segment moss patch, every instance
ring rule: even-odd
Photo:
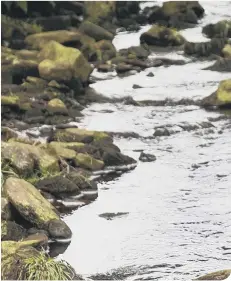
[[[93,171],[100,170],[104,167],[104,162],[100,160],[98,160],[87,154],[80,153],[79,152],[74,160],[76,165]]]

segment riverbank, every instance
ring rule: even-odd
[[[186,61],[178,60],[168,60],[161,58],[150,59],[151,48],[144,45],[140,47],[121,51],[116,53],[117,62],[112,58],[115,53],[115,49],[111,43],[91,37],[80,49],[85,53],[81,59],[84,63],[84,69],[80,72],[86,74],[79,77],[77,72],[70,71],[75,65],[64,64],[52,56],[52,52],[56,52],[60,47],[59,43],[50,43],[48,50],[30,50],[19,53],[3,47],[6,82],[18,82],[11,86],[7,84],[3,85],[2,103],[3,107],[3,126],[9,128],[3,128],[2,132],[5,142],[2,146],[2,154],[6,162],[3,167],[4,176],[10,176],[5,182],[4,188],[9,201],[26,220],[24,227],[27,231],[25,237],[30,233],[34,225],[45,230],[45,234],[58,241],[71,238],[69,223],[65,224],[66,218],[59,220],[58,216],[56,211],[44,221],[38,223],[39,212],[33,210],[33,216],[29,218],[28,228],[28,210],[20,207],[14,197],[15,190],[12,190],[12,180],[18,186],[22,186],[22,194],[27,194],[27,188],[35,190],[30,195],[29,201],[35,197],[50,209],[54,208],[45,201],[44,196],[62,213],[70,213],[73,207],[83,206],[95,200],[98,195],[96,182],[91,179],[103,180],[101,176],[113,176],[136,167],[137,154],[126,156],[112,143],[112,136],[122,136],[132,137],[131,132],[116,130],[116,126],[124,124],[129,118],[115,120],[113,114],[120,103],[129,106],[140,113],[145,112],[147,104],[152,107],[159,104],[155,100],[153,104],[150,100],[127,98],[123,96],[118,99],[109,96],[110,91],[107,91],[107,96],[101,96],[87,86],[91,80],[98,80],[94,73],[89,77],[93,65],[99,71],[109,72],[114,69],[113,75],[142,75],[147,67],[161,67],[172,64],[185,65]],[[214,125],[213,121],[205,123],[203,119],[195,124],[177,124],[178,128],[169,126],[156,127],[153,138],[174,135],[182,131],[213,130]],[[93,118],[95,123],[87,124],[81,123],[81,115],[87,113],[89,106],[94,102],[101,104],[105,107],[104,112],[99,113],[96,105],[96,112],[103,115],[107,114],[107,118]],[[63,33],[53,33],[52,38],[67,46],[61,53],[65,52],[79,42],[78,32],[72,30],[70,34],[65,33],[68,39],[65,43]],[[31,37],[21,40],[30,46],[48,39],[51,35],[45,32],[39,36]],[[108,85],[112,90],[117,88],[119,84],[118,80],[99,82],[92,86]],[[182,110],[187,109],[186,105],[196,106],[202,105],[201,100],[193,101],[181,100]],[[160,101],[159,106],[177,106],[179,102],[168,100]],[[100,34],[111,41],[113,32],[106,31],[101,29]],[[126,216],[122,210],[114,210],[120,212],[113,212],[105,217],[111,219],[111,214]],[[219,45],[227,42],[222,39],[217,46],[221,56],[224,45]],[[204,106],[212,105],[224,106],[212,98],[212,104],[205,103]],[[40,77],[23,77],[35,72],[39,71]],[[144,133],[136,128],[132,134],[137,134],[138,138]],[[68,245],[58,247],[56,252],[62,253]],[[94,124],[97,131],[82,130],[76,127],[91,129]],[[74,53],[78,69],[79,53]],[[58,224],[49,225],[51,219],[58,220]],[[167,44],[178,44],[178,41],[171,40]],[[47,59],[54,62],[47,67]],[[87,32],[82,25],[80,32]],[[20,179],[15,178],[15,173],[20,175]],[[143,40],[151,40],[146,35]],[[28,57],[33,59],[28,65]],[[22,217],[17,220],[21,225]],[[17,42],[10,42],[14,47]],[[26,184],[28,180],[33,186]],[[95,113],[90,112],[90,117]],[[100,57],[103,61],[97,61]],[[211,118],[215,115],[211,112]],[[163,41],[160,36],[159,42]],[[165,68],[163,73],[169,69]],[[37,191],[41,192],[43,198]],[[203,55],[210,55],[209,52]],[[105,128],[108,123],[109,127]]]

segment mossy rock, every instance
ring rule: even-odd
[[[18,241],[23,239],[26,235],[26,231],[23,227],[12,221],[8,221],[2,220],[1,223],[1,240],[4,241],[10,240],[13,241]]]
[[[60,114],[67,115],[68,113],[67,107],[66,106],[60,99],[54,98],[56,99],[53,99],[48,102],[48,106],[47,109],[49,113],[54,114]]]
[[[167,1],[165,2],[164,2],[161,10],[164,16],[166,17],[170,17],[175,15],[178,14],[187,13],[185,12],[189,9],[192,9],[198,17],[202,17],[204,13],[204,9],[203,8],[199,3],[198,1]]]
[[[29,34],[32,34],[37,33],[42,31],[42,28],[39,26],[35,24],[30,24],[18,19],[14,19],[4,15],[1,15],[2,35],[2,39],[10,40],[15,37],[13,35],[17,33],[24,37]]]
[[[226,269],[228,270],[223,270],[215,272],[208,274],[205,275],[196,279],[197,280],[224,280],[228,278],[231,274],[231,269]]]
[[[79,31],[93,38],[97,41],[104,40],[113,40],[113,34],[108,31],[100,26],[93,23],[89,21],[85,21],[80,25],[79,30]]]
[[[82,151],[82,150],[85,146],[87,144],[85,144],[81,142],[59,142],[53,141],[48,145],[51,147],[56,147],[58,146],[64,149],[74,150],[74,151],[78,152]]]
[[[227,38],[231,37],[231,21],[229,20],[223,20],[213,24],[209,24],[203,27],[202,32],[208,36],[210,38]]]
[[[1,273],[1,279],[4,280],[68,280],[79,279],[76,275],[74,271],[68,264],[61,261],[56,261],[53,259],[48,257],[44,251],[40,252],[33,247],[37,247],[38,241],[36,240],[26,240],[28,241],[17,242],[9,241],[5,241],[1,243],[2,254]]]
[[[66,148],[63,146],[59,144],[61,143],[57,142],[53,142],[51,143],[50,143],[48,147],[49,147],[55,151],[56,155],[57,155],[62,158],[65,159],[70,160],[75,158],[76,156],[76,152],[74,150]]]
[[[207,107],[213,106],[222,107],[226,107],[230,108],[231,106],[231,79],[227,79],[220,82],[219,86],[216,92],[214,93],[202,100],[202,106]]]
[[[183,36],[175,30],[173,29],[162,26],[157,25],[153,25],[148,31],[143,33],[140,38],[141,43],[145,43],[149,45],[159,46],[163,47],[172,46],[179,46],[184,44],[185,40]]]
[[[85,129],[73,128],[66,128],[68,129],[60,130],[56,131],[54,136],[54,140],[56,141],[65,142],[73,142],[90,143],[95,140],[98,140],[111,139],[108,134],[102,132],[86,130]]]
[[[76,44],[76,47],[81,47],[84,45],[92,44],[96,41],[95,40],[89,36],[78,31],[58,30],[56,31],[49,31],[27,36],[25,40],[26,44],[32,48],[35,49],[41,49],[45,46],[44,45],[51,41],[55,41],[59,43],[64,45],[67,44]]]
[[[4,105],[10,106],[14,105],[12,106],[16,105],[15,106],[19,104],[19,97],[16,95],[12,95],[6,96],[2,95],[1,98],[1,104]]]
[[[95,49],[99,51],[100,54],[99,61],[107,61],[116,56],[116,49],[112,43],[108,40],[103,40],[96,42],[94,45]]]
[[[17,142],[12,141],[7,143],[2,143],[2,156],[4,160],[9,161],[10,165],[18,171],[20,175],[28,176],[34,172],[34,167],[37,166],[41,174],[44,175],[56,173],[60,171],[58,160],[57,156],[52,155],[47,151],[38,147],[38,146]]]
[[[70,238],[72,234],[68,226],[62,221],[60,219],[55,208],[46,200],[34,186],[25,180],[11,177],[9,177],[6,181],[4,185],[4,190],[8,199],[11,203],[24,218],[31,223],[42,229],[48,230],[49,234],[54,238]]]
[[[92,171],[100,170],[103,169],[104,165],[104,162],[100,160],[98,160],[87,154],[79,153],[78,153],[74,160],[76,166],[80,166],[79,167],[88,169]]]
[[[222,54],[223,54],[225,58],[230,58],[231,60],[231,45],[230,44],[226,44],[222,50]]]
[[[112,17],[115,15],[116,6],[116,2],[112,1],[86,1],[84,2],[86,17],[87,15],[87,20],[94,23],[100,23],[106,20],[107,20],[111,21]]]
[[[10,204],[8,200],[6,198],[2,197],[1,200],[1,219],[4,220],[10,220],[12,218],[12,214]]]
[[[39,72],[41,77],[47,80],[65,81],[65,80],[69,81],[73,78],[75,79],[79,79],[83,82],[87,81],[92,70],[91,66],[86,60],[81,52],[77,49],[66,47],[54,41],[50,41],[50,42],[46,44],[39,54],[39,58],[41,62],[39,65]],[[46,60],[45,63],[42,61]],[[55,70],[57,66],[57,71]],[[65,73],[68,72],[68,75]]]

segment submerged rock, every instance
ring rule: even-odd
[[[10,177],[6,181],[4,185],[4,191],[8,199],[11,203],[24,218],[38,227],[49,231],[50,235],[54,238],[71,238],[71,231],[67,225],[62,221],[60,219],[55,208],[46,200],[34,186],[24,180],[16,178]],[[59,226],[60,232],[56,231],[56,220]],[[53,232],[53,224],[55,229]]]
[[[205,275],[196,279],[197,280],[224,280],[228,278],[231,274],[231,269],[226,269],[228,270],[223,270],[215,272],[208,274]]]
[[[162,26],[157,25],[153,25],[148,31],[143,33],[140,38],[141,43],[145,43],[149,45],[159,46],[163,47],[172,46],[179,46],[184,44],[185,40],[178,32],[172,29]]]
[[[152,162],[156,160],[156,156],[155,155],[142,152],[141,153],[139,159],[140,161],[145,162]]]
[[[202,106],[207,107],[214,107],[212,106],[223,108],[231,108],[231,79],[229,79],[221,81],[216,92],[207,97],[202,100]]]
[[[104,218],[107,220],[111,220],[115,218],[124,216],[130,214],[127,212],[119,212],[115,213],[103,213],[98,216]]]

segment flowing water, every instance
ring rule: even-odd
[[[69,262],[77,272],[86,276],[96,276],[100,279],[151,280],[188,280],[209,272],[231,267],[231,147],[230,143],[231,133],[231,123],[229,118],[219,118],[223,113],[205,110],[193,105],[155,106],[139,107],[120,103],[114,104],[105,103],[103,104],[93,104],[83,111],[85,116],[81,119],[81,126],[89,129],[119,132],[137,132],[141,138],[115,138],[115,143],[121,148],[122,152],[138,160],[141,150],[156,155],[157,161],[148,163],[139,162],[135,169],[109,181],[99,183],[99,198],[90,205],[85,206],[64,218],[73,231],[72,242],[61,257]],[[148,69],[140,73],[124,78],[115,77],[92,85],[99,93],[109,97],[131,96],[136,100],[163,100],[167,98],[175,101],[185,98],[196,100],[213,93],[221,80],[230,78],[230,74],[201,70],[214,62],[199,61],[180,66],[173,66]],[[190,41],[206,41],[201,32],[204,24],[230,18],[231,2],[201,2],[207,14],[196,28],[181,31],[183,35]],[[118,49],[139,44],[139,36],[147,27],[136,33],[121,33],[116,36],[114,43]],[[174,134],[153,139],[154,127],[163,125],[173,126]],[[214,127],[187,131],[178,126],[184,122],[195,125],[210,120]],[[180,52],[152,53],[153,57],[163,56],[188,60]],[[126,212],[126,215],[109,220],[98,215],[107,212]],[[138,84],[144,88],[132,90],[133,84]],[[155,74],[154,78],[145,76],[151,71]]]

